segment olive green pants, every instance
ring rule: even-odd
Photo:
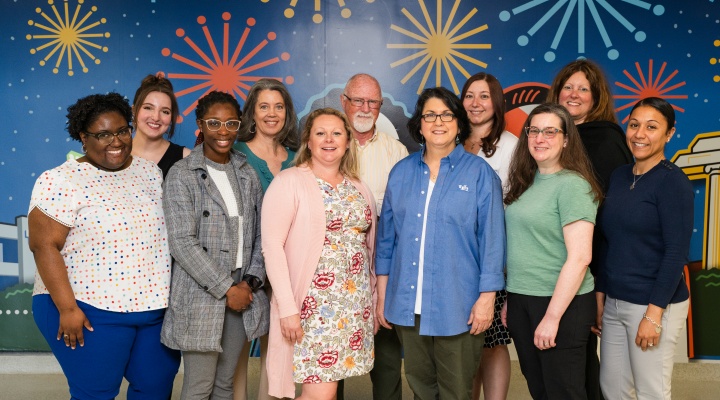
[[[484,340],[484,334],[472,335],[466,332],[455,336],[423,336],[419,334],[420,316],[416,316],[414,327],[395,326],[404,349],[405,369],[405,376],[416,400],[435,400],[439,398],[443,400],[471,400],[473,377],[480,363]]]

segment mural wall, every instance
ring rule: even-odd
[[[399,139],[414,150],[405,125],[421,89],[441,85],[458,93],[467,76],[482,70],[496,75],[505,88],[511,129],[517,131],[531,105],[541,102],[554,75],[565,63],[584,56],[602,65],[614,91],[616,111],[623,125],[633,104],[640,98],[659,95],[672,103],[677,113],[677,133],[668,145],[666,156],[678,163],[691,178],[696,190],[695,218],[690,261],[693,300],[698,303],[694,317],[694,357],[720,357],[720,348],[711,348],[712,334],[720,325],[711,316],[720,291],[720,203],[720,0],[395,0],[122,0],[0,0],[0,109],[0,345],[0,349],[42,349],[44,345],[35,331],[29,309],[34,263],[26,245],[25,214],[35,179],[43,172],[82,152],[79,142],[72,141],[64,129],[67,105],[90,93],[115,91],[131,97],[143,76],[162,71],[174,82],[182,118],[173,140],[190,148],[195,140],[194,107],[203,94],[215,88],[234,93],[242,105],[251,84],[260,77],[273,77],[287,84],[301,118],[316,106],[339,106],[339,96],[346,80],[357,72],[369,72],[380,80],[385,100],[381,113],[396,126]]]

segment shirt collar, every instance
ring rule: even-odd
[[[452,167],[452,168],[459,163],[461,159],[466,153],[469,155],[461,144],[457,144],[454,150],[447,156],[442,159],[448,159]],[[422,165],[424,157],[425,147],[423,146],[420,152],[420,156],[419,160]]]
[[[366,141],[364,145],[360,145],[359,141],[355,138],[353,138],[358,146],[359,147],[364,147],[368,145],[368,143],[374,142],[377,138],[378,136],[378,132],[376,127],[373,132],[373,135]]]

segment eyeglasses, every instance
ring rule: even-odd
[[[422,114],[421,116],[425,122],[432,123],[436,121],[438,117],[439,117],[442,122],[450,122],[454,120],[456,116],[454,114],[450,113],[437,114],[433,113]]]
[[[206,120],[201,119],[207,126],[208,130],[213,131],[218,131],[224,125],[227,131],[233,132],[238,131],[240,126],[241,122],[240,120],[228,120],[224,122],[216,119],[204,119]]]
[[[379,109],[383,103],[383,101],[381,100],[367,100],[359,98],[351,98],[345,94],[343,94],[344,97],[349,101],[350,101],[352,105],[359,108],[361,107],[366,103],[367,103],[369,108],[374,109]]]
[[[533,126],[529,126],[524,128],[526,135],[530,138],[536,138],[541,132],[545,139],[552,139],[559,133],[564,133],[564,131],[560,129],[552,127],[539,128]]]
[[[104,145],[108,145],[112,143],[116,137],[122,141],[126,141],[131,138],[133,127],[131,126],[127,126],[114,133],[106,131],[102,131],[97,133],[85,132],[84,131],[84,135],[94,137],[100,144]]]

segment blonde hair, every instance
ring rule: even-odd
[[[323,115],[327,115],[334,116],[342,120],[348,141],[348,149],[343,156],[340,163],[339,170],[345,176],[355,179],[359,179],[359,172],[356,143],[352,136],[350,124],[346,115],[332,108],[323,108],[312,111],[307,118],[301,134],[301,142],[295,160],[295,165],[300,166],[305,165],[310,166],[312,163],[312,156],[308,144],[313,124],[316,118]]]

